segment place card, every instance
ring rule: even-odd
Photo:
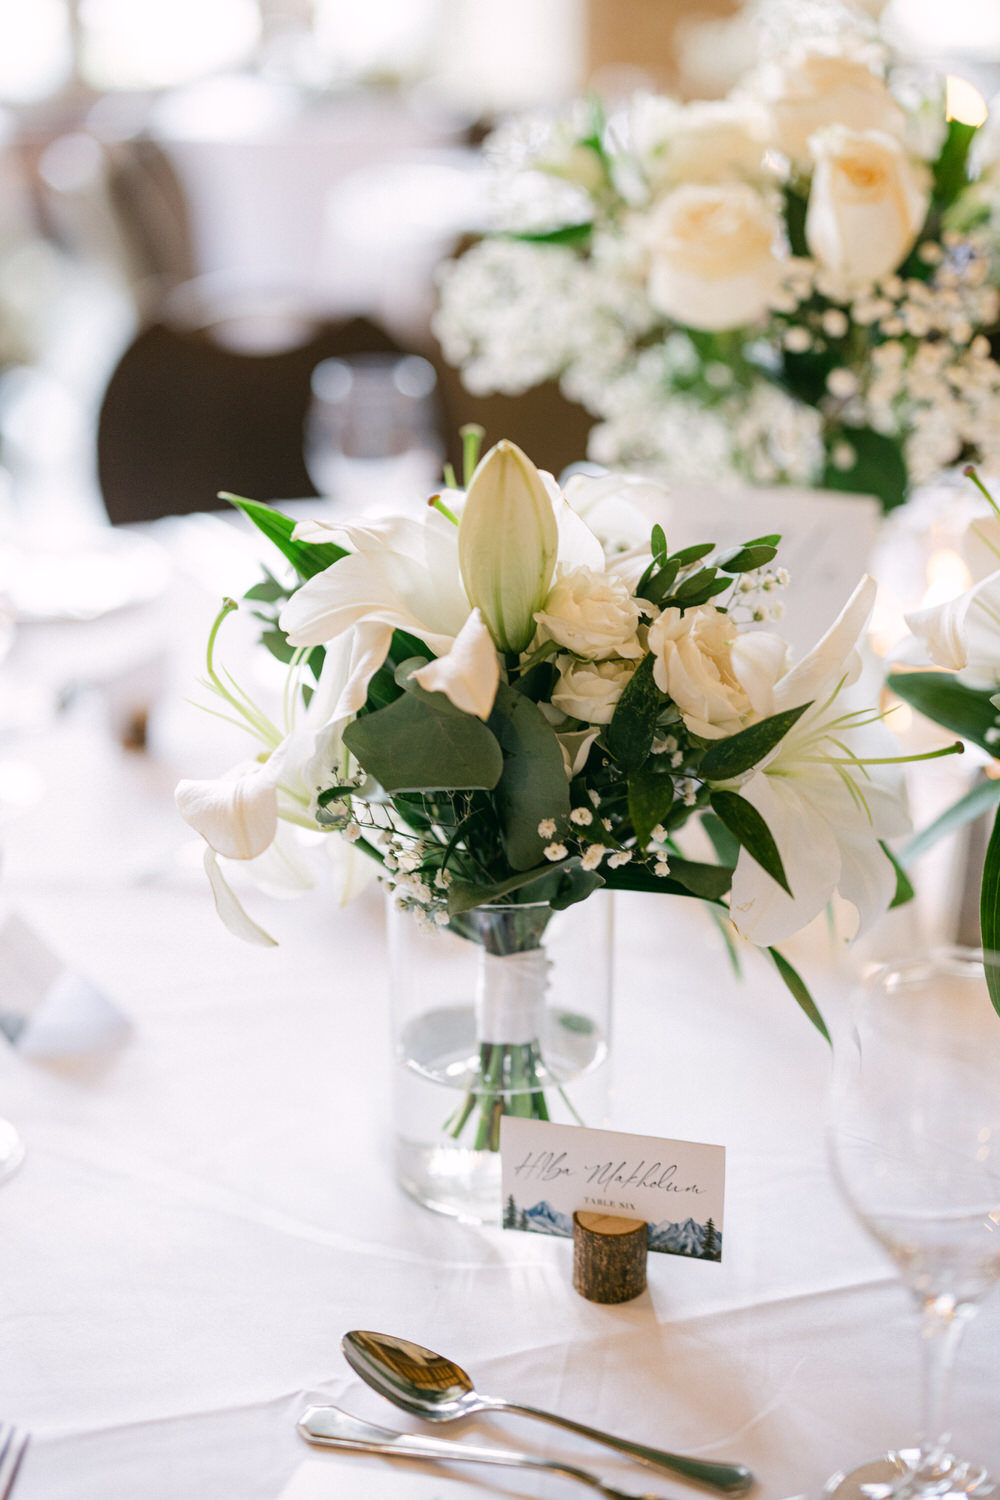
[[[502,1164],[503,1228],[573,1238],[573,1214],[579,1211],[648,1222],[648,1250],[712,1261],[722,1259],[725,1159],[723,1146],[643,1136],[506,1116],[501,1121],[500,1147]]]
[[[15,911],[0,917],[0,1034],[25,1057],[41,1060],[75,1057],[107,1052],[119,1044],[130,1031],[130,1023],[114,1003],[85,976],[67,967],[38,933]]]

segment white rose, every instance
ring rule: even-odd
[[[839,125],[855,131],[878,130],[901,137],[905,128],[905,117],[878,68],[878,53],[870,45],[852,37],[816,38],[798,44],[762,75],[762,91],[770,116],[770,137],[776,147],[798,166],[809,164],[808,138],[829,125]]]
[[[780,277],[778,216],[767,200],[744,182],[709,185],[683,185],[662,198],[650,214],[643,232],[650,263],[646,290],[653,307],[685,326],[712,331],[731,329],[751,323],[764,313]]]
[[[598,661],[579,661],[569,658],[560,658],[561,675],[551,696],[552,705],[569,717],[591,724],[609,724],[623,691],[635,668],[635,662],[617,659]]]
[[[708,603],[682,612],[675,608],[665,609],[649,629],[648,646],[654,658],[653,676],[658,687],[674,701],[689,731],[703,738],[716,739],[733,734],[755,719],[773,712],[773,688],[788,664],[788,647],[782,639],[766,632],[753,632],[742,636],[732,617]]]
[[[558,577],[535,617],[542,639],[553,639],[563,648],[581,657],[597,660],[614,656],[636,658],[643,654],[636,634],[641,610],[622,579],[612,574],[597,572],[586,566],[579,566]]]
[[[878,131],[851,131],[837,125],[814,136],[809,143],[815,164],[804,230],[811,254],[825,267],[854,284],[870,283],[893,272],[904,260],[924,222],[929,204],[929,182],[926,172],[911,161],[897,138]]]
[[[634,147],[654,192],[683,183],[698,182],[705,184],[726,181],[762,181],[768,174],[764,159],[765,118],[762,111],[750,102],[737,102],[729,100],[701,101],[683,104],[653,95],[635,100],[629,122]]]

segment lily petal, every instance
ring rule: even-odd
[[[492,711],[500,676],[499,659],[491,636],[483,620],[480,610],[476,608],[470,614],[449,651],[413,673],[413,680],[429,692],[441,692],[458,708],[485,721]]]
[[[236,936],[261,946],[272,947],[277,946],[276,940],[249,917],[225,879],[214,851],[210,846],[204,853],[204,866],[211,888],[217,913],[225,926]]]
[[[238,768],[231,776],[210,780],[181,780],[175,791],[176,804],[184,820],[201,835],[213,850],[227,857],[242,860],[252,859],[269,847],[277,832],[278,806],[275,766],[267,762]]]
[[[875,603],[876,583],[870,575],[865,575],[828,631],[797,665],[776,685],[775,708],[781,710],[797,706],[805,702],[825,699],[842,678],[846,685],[855,681],[861,670],[861,659],[854,648],[866,626]]]

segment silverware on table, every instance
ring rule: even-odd
[[[725,1494],[741,1495],[755,1483],[754,1475],[743,1465],[673,1454],[606,1433],[580,1423],[526,1405],[484,1395],[475,1390],[470,1376],[458,1365],[428,1349],[398,1337],[353,1329],[342,1339],[342,1350],[349,1364],[366,1383],[404,1411],[432,1422],[446,1422],[481,1411],[512,1412],[529,1416],[566,1429],[625,1454],[650,1467],[666,1471]]]
[[[541,1458],[515,1450],[479,1447],[452,1440],[397,1432],[362,1421],[334,1406],[309,1406],[297,1424],[299,1433],[310,1443],[321,1448],[386,1455],[404,1458],[500,1465],[513,1468],[541,1470],[577,1480],[612,1500],[664,1500],[665,1497],[620,1490],[589,1472],[564,1462]]]
[[[0,1500],[10,1500],[30,1439],[30,1433],[11,1424],[0,1422]]]

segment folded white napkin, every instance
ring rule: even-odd
[[[10,910],[0,918],[0,1032],[22,1056],[40,1060],[85,1056],[109,1051],[122,1042],[131,1028],[127,1017],[87,977],[65,966],[61,959],[20,915]]]

